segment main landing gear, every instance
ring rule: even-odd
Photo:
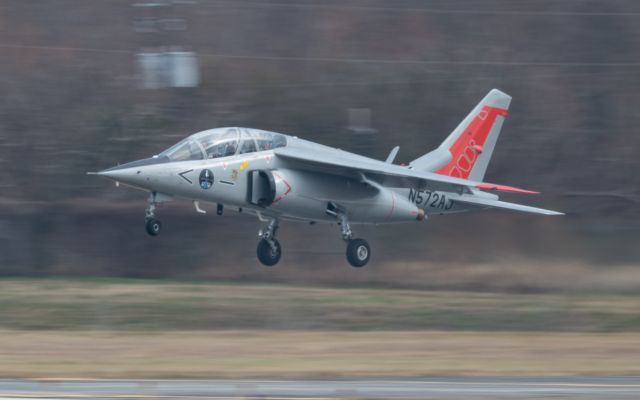
[[[346,214],[336,209],[334,212],[332,209],[330,214],[338,219],[343,240],[347,243],[346,256],[349,263],[354,267],[362,267],[368,263],[371,253],[370,246],[366,240],[358,238],[354,239]],[[257,256],[260,262],[266,266],[274,266],[279,262],[282,254],[282,248],[276,237],[279,226],[279,222],[277,218],[271,218],[266,228],[259,231],[260,240],[257,247]],[[147,207],[145,211],[145,226],[147,233],[151,236],[157,236],[161,233],[162,227],[160,220],[156,218],[155,212],[159,201],[164,201],[161,195],[158,199],[156,193],[152,193],[149,198]],[[218,211],[222,208],[218,206]]]
[[[273,266],[277,264],[281,258],[282,250],[280,245],[275,236],[278,229],[278,220],[274,218],[270,220],[270,221],[266,229],[260,230],[259,235],[261,238],[257,248],[257,257],[262,264],[266,266]]]
[[[147,233],[151,236],[158,236],[162,229],[162,225],[160,221],[155,218],[155,211],[157,204],[155,200],[155,196],[156,195],[152,194],[149,199],[149,203],[145,211],[145,225]]]
[[[341,213],[336,213],[336,217],[339,219],[339,223],[343,240],[347,243],[346,256],[348,261],[353,267],[360,268],[367,264],[370,258],[371,252],[369,244],[366,240],[358,238],[354,239],[348,220],[345,214]]]
[[[342,238],[347,244],[346,254],[348,262],[354,267],[362,267],[368,263],[371,253],[370,246],[366,240],[353,237],[350,225],[345,215],[336,213],[341,229]],[[282,249],[280,243],[276,240],[276,235],[278,228],[278,220],[273,217],[265,229],[259,231],[260,240],[257,247],[257,256],[260,262],[266,266],[275,266],[279,261],[282,254]]]

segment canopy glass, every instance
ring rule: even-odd
[[[284,147],[287,143],[286,136],[281,134],[249,128],[217,128],[197,133],[192,135],[159,154],[160,157],[166,157],[173,161],[180,161],[210,159],[231,156],[237,154],[241,154],[274,149],[280,147]]]

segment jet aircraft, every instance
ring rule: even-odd
[[[256,129],[235,127],[216,128],[193,134],[168,149],[153,157],[120,165],[94,173],[150,193],[145,217],[147,233],[153,237],[160,233],[162,226],[156,214],[156,205],[177,198],[192,200],[197,213],[205,213],[199,202],[216,203],[218,215],[226,208],[254,214],[267,225],[260,231],[256,257],[266,266],[277,265],[283,250],[276,237],[280,221],[287,220],[314,223],[336,223],[345,242],[347,260],[353,267],[362,267],[370,260],[371,250],[367,240],[353,237],[352,225],[415,222],[424,221],[430,214],[447,214],[481,209],[496,208],[546,215],[563,215],[558,212],[502,201],[494,192],[538,193],[509,186],[484,182],[484,176],[509,108],[511,97],[495,88],[490,91],[451,133],[438,148],[405,165],[393,164],[400,147],[393,148],[386,160],[381,161],[283,134]]]

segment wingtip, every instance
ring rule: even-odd
[[[563,212],[562,212],[551,210],[544,210],[546,211],[545,215],[552,216],[562,216],[567,215]]]

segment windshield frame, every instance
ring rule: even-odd
[[[204,159],[204,152],[201,145],[196,141],[189,136],[170,147],[159,154],[158,157],[165,157],[172,161],[195,161]],[[189,156],[190,157],[186,158],[181,157],[176,159],[175,154],[187,145],[192,146],[189,150]],[[195,146],[199,151],[199,157],[193,157],[197,154],[193,151]]]

